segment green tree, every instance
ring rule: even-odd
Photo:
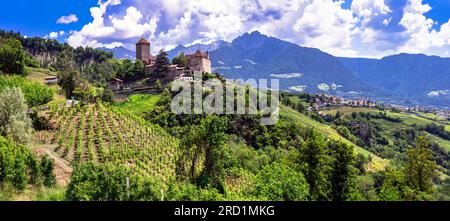
[[[168,71],[168,67],[170,63],[169,59],[168,58],[168,53],[161,49],[156,58],[156,60],[154,74],[157,76],[161,77],[165,77]]]
[[[342,115],[343,114],[339,111],[337,111],[335,117],[335,119],[339,119]]]
[[[105,89],[102,94],[101,99],[104,102],[110,103],[114,103],[115,97],[114,92],[109,89]]]
[[[75,89],[76,88],[81,86],[82,82],[83,82],[79,72],[78,71],[73,69],[70,69],[65,71],[59,72],[58,76],[59,80],[58,79],[58,84],[63,90],[67,98],[71,98],[74,94],[73,93]],[[87,82],[83,83],[86,84],[86,83]]]
[[[405,179],[404,181],[404,176],[405,175],[400,172],[399,168],[393,167],[388,167],[384,173],[384,180],[380,188],[378,195],[381,201],[400,201],[404,199],[404,192],[406,188]]]
[[[315,129],[311,129],[308,134],[306,139],[301,148],[300,161],[303,165],[303,173],[309,185],[310,189],[310,196],[312,200],[330,200],[330,183],[327,179],[328,175],[327,174],[329,169],[327,163],[325,147],[326,147],[326,143],[324,139]]]
[[[82,66],[82,76],[87,79],[90,83],[100,86],[106,86],[107,82],[111,79],[116,75],[112,64],[107,62],[103,62],[105,63],[93,63],[88,65]]]
[[[18,190],[23,190],[27,184],[39,184],[43,177],[41,172],[42,168],[41,168],[39,163],[35,156],[28,147],[15,143],[13,140],[5,138],[0,135],[0,199],[2,199],[3,192],[1,193],[3,187],[12,187]],[[53,165],[49,165],[46,169],[51,173],[53,170]]]
[[[223,118],[215,116],[207,116],[206,118],[202,119],[200,125],[192,127],[188,136],[183,142],[184,146],[186,147],[189,154],[190,167],[189,168],[191,179],[196,180],[204,185],[207,185],[208,181],[217,181],[217,177],[221,171],[216,171],[215,162],[218,153],[224,142],[226,136],[225,131],[227,127],[227,123],[226,118]],[[196,176],[196,170],[199,164],[200,159],[204,159],[204,166],[200,178]]]
[[[44,185],[48,187],[54,186],[56,183],[56,178],[53,172],[54,165],[54,161],[48,157],[46,156],[44,156],[41,161],[41,169],[44,180]]]
[[[66,46],[62,51],[57,57],[57,59],[54,65],[53,66],[56,70],[64,72],[70,70],[76,69],[78,67],[77,64],[75,60],[75,56],[76,56],[74,51],[72,47]]]
[[[186,67],[187,65],[187,59],[184,53],[185,52],[180,52],[178,56],[174,57],[172,60],[172,64],[175,64],[181,67]]]
[[[23,94],[20,88],[15,87],[11,88],[7,87],[1,91],[0,96],[0,135],[10,138],[18,143],[27,143],[31,138],[33,130],[32,127],[32,122],[28,114],[28,108]]]
[[[26,100],[27,106],[31,107],[48,103],[52,99],[54,94],[54,90],[47,86],[35,81],[30,81],[24,77],[16,76],[0,76],[0,91],[7,87],[17,87],[21,89],[24,94]]]
[[[437,164],[433,159],[432,152],[430,148],[431,144],[430,140],[424,136],[420,136],[416,138],[416,147],[412,148],[407,151],[407,162],[405,170],[405,177],[408,185],[417,190],[424,192],[431,192],[433,189],[433,179],[436,175]]]
[[[139,60],[136,60],[133,67],[133,72],[134,72],[133,74],[135,78],[144,78],[146,73],[145,68],[145,66],[143,62]]]
[[[379,194],[380,200],[385,201],[401,201],[402,199],[402,195],[399,189],[390,182],[385,182],[381,187]]]
[[[154,201],[164,199],[162,194],[166,189],[160,183],[155,181],[152,177],[143,175],[135,170],[124,165],[119,165],[112,163],[105,163],[97,165],[90,163],[85,163],[76,165],[72,174],[71,179],[66,192],[66,199],[76,201],[122,201],[129,200],[133,201],[146,200]]]
[[[158,79],[155,83],[155,88],[158,90],[163,90],[163,86],[160,80]]]
[[[0,48],[0,72],[8,74],[16,74],[24,76],[27,75],[25,68],[26,54],[23,49],[21,42],[16,39],[12,38],[7,38],[2,44]]]
[[[270,165],[265,166],[257,175],[257,182],[255,186],[256,195],[260,196],[267,200],[276,201],[299,201],[308,200],[309,190],[308,184],[302,173],[295,170],[283,163],[275,163]]]
[[[332,196],[333,201],[342,201],[347,199],[350,193],[354,180],[355,176],[354,159],[354,152],[353,147],[342,142],[335,142],[331,145],[332,149],[332,154],[335,159],[332,168],[331,178]]]

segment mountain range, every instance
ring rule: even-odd
[[[353,58],[336,57],[332,55],[315,48],[308,48],[272,37],[267,36],[257,31],[250,33],[245,33],[231,42],[221,41],[216,41],[209,44],[196,44],[187,47],[180,45],[168,52],[170,59],[181,52],[192,53],[198,50],[208,51],[212,62],[213,71],[222,74],[227,78],[234,79],[271,79],[276,78],[280,80],[280,89],[290,91],[302,91],[310,93],[325,93],[334,94],[345,97],[363,97],[383,101],[408,105],[420,104],[446,108],[450,108],[450,58],[444,58],[419,54],[401,54],[385,57],[381,59]],[[133,58],[135,53],[124,48],[116,48],[111,50],[117,58]]]
[[[134,60],[135,58],[135,51],[132,51],[122,46],[120,46],[111,49],[103,47],[99,48],[98,49],[109,52],[113,52],[115,58],[120,59],[129,59]]]
[[[374,87],[388,91],[397,96],[408,100],[415,101],[421,104],[450,108],[450,58],[443,58],[435,56],[428,56],[421,54],[399,54],[378,59],[344,58],[339,58],[342,64],[352,71],[358,78]]]
[[[182,52],[186,54],[190,54],[194,53],[198,50],[207,51],[205,52],[210,52],[229,45],[230,43],[227,42],[222,40],[218,40],[213,42],[209,44],[196,44],[186,47],[182,45],[179,45],[173,49],[169,51],[168,52],[168,58],[172,58],[176,56],[180,53]]]

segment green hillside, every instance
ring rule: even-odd
[[[53,129],[48,131],[40,131],[38,137],[37,143],[41,145],[47,145],[54,154],[72,164],[85,163],[103,164],[108,162],[125,165],[132,168],[136,168],[140,173],[150,175],[165,182],[174,178],[175,174],[175,163],[177,156],[177,140],[172,137],[159,127],[148,123],[131,113],[111,106],[101,104],[85,106],[78,105],[66,108],[60,103],[55,103],[50,110],[40,113],[43,116],[49,118]]]
[[[388,161],[379,157],[372,153],[356,145],[347,139],[343,137],[334,129],[330,126],[325,124],[320,123],[298,112],[289,107],[283,106],[281,110],[281,116],[285,116],[294,120],[306,126],[315,128],[329,138],[339,140],[355,147],[356,152],[363,155],[367,157],[371,157],[372,161],[370,165],[368,165],[369,168],[375,170],[381,170],[388,165]]]

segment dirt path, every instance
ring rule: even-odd
[[[38,156],[42,156],[45,154],[55,161],[55,163],[54,172],[58,186],[66,186],[69,184],[71,175],[72,173],[72,167],[71,167],[69,162],[57,156],[57,155],[54,151],[57,147],[57,145],[53,145],[49,146],[37,146],[33,148],[33,152],[35,152]]]

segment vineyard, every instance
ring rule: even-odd
[[[38,137],[39,143],[51,146],[56,146],[52,150],[54,154],[72,164],[91,162],[95,164],[99,164],[108,162],[125,165],[144,175],[152,176],[164,182],[166,182],[175,177],[175,166],[177,155],[177,148],[178,142],[159,127],[148,123],[142,119],[128,112],[105,104],[98,103],[94,105],[74,105],[69,107],[59,104],[52,105],[45,113],[50,120],[52,131],[42,134]]]

